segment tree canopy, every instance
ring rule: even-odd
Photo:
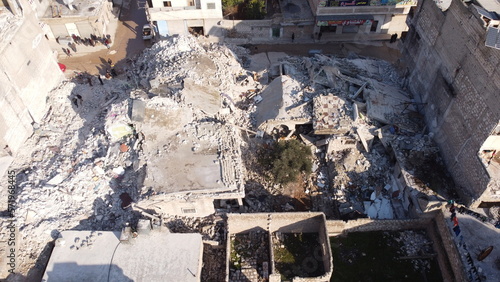
[[[259,152],[259,162],[263,167],[266,172],[266,175],[271,178],[277,183],[284,184],[295,181],[301,172],[310,173],[312,166],[311,156],[312,156],[310,148],[297,140],[289,140],[287,141],[280,141],[268,146],[263,146]]]

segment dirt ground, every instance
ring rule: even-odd
[[[310,50],[320,50],[324,54],[329,54],[341,57],[356,56],[362,56],[375,58],[384,60],[394,64],[396,63],[401,56],[396,43],[391,43],[384,41],[374,41],[364,44],[335,42],[329,43],[289,44],[259,44],[250,46],[251,53],[272,52],[284,52],[290,55],[304,56],[308,56]]]
[[[122,11],[121,18],[117,22],[116,33],[113,39],[111,48],[102,50],[96,52],[92,47],[85,47],[78,45],[79,51],[70,57],[63,55],[58,56],[59,62],[67,66],[66,75],[68,78],[73,76],[75,72],[87,72],[94,75],[100,74],[104,76],[108,64],[105,62],[110,58],[114,63],[116,68],[121,69],[126,64],[127,58],[132,58],[146,48],[151,46],[154,43],[150,41],[144,41],[141,36],[141,28],[147,21],[144,10],[139,8],[136,0],[131,0],[130,9]],[[115,9],[116,17],[119,13],[119,10]]]

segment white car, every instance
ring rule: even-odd
[[[150,40],[154,38],[155,33],[153,25],[149,24],[146,24],[143,26],[142,33],[143,40]]]

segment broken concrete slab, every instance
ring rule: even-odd
[[[347,136],[337,136],[335,137],[330,139],[328,145],[327,149],[327,153],[330,154],[335,151],[343,151],[343,150],[356,148],[357,144],[357,140],[351,137]]]
[[[140,122],[144,121],[145,109],[145,105],[146,105],[144,101],[139,99],[135,99],[133,100],[132,101],[132,108],[131,115],[130,119],[135,122]]]
[[[371,118],[386,124],[391,124],[412,132],[417,132],[421,131],[423,123],[423,119],[417,111],[415,105],[409,95],[398,88],[385,84],[373,81],[370,84],[374,89],[366,89],[367,111],[367,115]]]
[[[220,110],[221,106],[221,97],[219,92],[215,88],[208,85],[201,85],[197,84],[194,80],[190,79],[184,79],[184,88],[181,93],[185,103],[190,104],[195,107],[201,110],[209,115],[214,115]]]
[[[256,127],[269,133],[274,127],[281,125],[286,125],[289,129],[294,127],[297,124],[302,124],[310,122],[311,117],[309,112],[303,107],[307,105],[302,102],[302,97],[301,88],[298,82],[285,74],[273,80],[260,94],[263,100],[257,106],[255,113]]]
[[[313,99],[313,125],[314,133],[320,135],[344,134],[350,130],[350,127],[353,120],[350,116],[350,109],[347,102],[342,98],[332,94],[322,96],[318,96]]]
[[[366,151],[366,152],[370,152],[370,150],[374,137],[369,131],[366,127],[363,126],[361,127],[356,128],[356,132],[363,146]]]

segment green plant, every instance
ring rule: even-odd
[[[243,9],[243,13],[246,19],[254,19],[256,20],[263,19],[266,13],[265,10],[265,1],[263,0],[247,0]]]
[[[253,19],[263,19],[266,13],[265,10],[265,0],[222,0],[222,4],[223,12],[225,16],[230,15],[236,15],[237,18],[250,20]]]
[[[303,172],[310,173],[312,168],[311,153],[310,148],[297,140],[289,140],[287,141],[282,141],[274,143],[271,145],[262,146],[259,152],[258,161],[263,167],[267,176],[277,183],[284,184],[295,181],[298,175]]]

